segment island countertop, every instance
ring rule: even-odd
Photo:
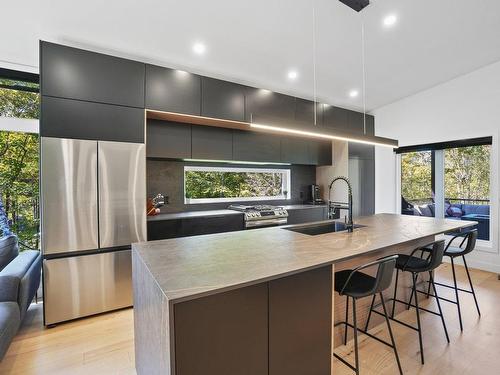
[[[342,261],[361,255],[418,239],[472,226],[476,222],[387,214],[378,214],[364,217],[356,218],[355,223],[365,225],[351,233],[345,232],[329,233],[311,236],[287,230],[283,227],[276,227],[138,243],[132,245],[134,254],[144,263],[169,303],[176,303],[260,283]]]

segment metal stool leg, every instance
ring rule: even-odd
[[[448,344],[450,341],[447,329],[444,318],[439,299],[439,296],[438,296],[436,287],[434,283],[433,276],[431,272],[429,272],[430,279],[429,282],[432,285],[437,304],[440,317],[441,317],[442,323],[445,333]]]
[[[457,282],[456,277],[455,267],[453,257],[450,257],[452,268],[453,277],[455,294],[456,298],[458,313],[459,316],[460,330],[463,331],[463,326],[461,312],[459,297]]]
[[[380,293],[381,304],[382,304],[386,322],[388,329],[390,335],[391,341],[396,359],[399,371],[401,375],[403,374],[403,373],[399,357],[397,350],[396,345],[391,327],[389,320],[387,311],[383,295],[384,294]]]
[[[369,315],[368,315],[364,330],[367,331],[368,331],[369,324],[374,306],[376,295],[373,295],[372,301],[371,304],[369,311]]]
[[[395,282],[393,299],[392,308],[391,317],[394,318],[395,311],[395,307],[397,294],[398,281],[399,275],[399,269],[396,269],[396,278]]]
[[[356,306],[356,300],[357,299],[353,298],[353,316],[354,336],[354,340],[355,360],[355,371],[357,375],[359,375],[359,366],[358,345],[358,332],[357,327]]]
[[[346,296],[346,313],[345,320],[346,324],[345,325],[344,336],[344,340],[343,342],[344,346],[345,346],[347,342],[348,328],[348,324],[347,326],[348,321],[349,305],[349,296]]]
[[[418,302],[418,298],[416,286],[416,282],[417,280],[418,274],[413,274],[413,292],[412,292],[415,296],[415,301],[416,311],[417,323],[419,340],[421,359],[422,366],[424,363],[424,355],[423,346],[422,333],[419,308]]]
[[[476,296],[475,292],[470,275],[467,263],[466,262],[465,256],[462,256],[465,268],[468,278],[472,294],[473,294],[474,299],[477,310],[479,316],[481,316],[481,314]]]

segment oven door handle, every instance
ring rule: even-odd
[[[245,222],[245,227],[248,228],[260,227],[271,226],[283,225],[287,224],[287,218],[277,218],[279,219],[274,219],[254,220],[250,220]]]

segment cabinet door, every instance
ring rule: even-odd
[[[233,156],[233,133],[231,129],[227,129],[204,126],[192,126],[192,158],[195,159],[220,160],[232,160]]]
[[[308,144],[309,148],[309,154],[310,164],[319,165],[332,165],[332,141],[314,140],[310,140]]]
[[[284,162],[294,164],[311,164],[312,162],[310,157],[309,146],[309,140],[305,138],[293,137],[281,137],[281,162]]]
[[[300,98],[296,98],[295,105],[295,120],[299,125],[312,127],[315,126],[314,117],[314,110],[316,107],[316,125],[322,125],[322,105],[318,103]]]
[[[263,89],[251,88],[247,88],[246,93],[246,117],[247,121],[262,122],[267,124],[282,125],[282,126],[289,125],[295,122],[295,98],[293,97]]]
[[[366,118],[366,134],[371,135],[375,135],[375,119],[373,115],[367,115]]]
[[[201,76],[183,71],[150,65],[146,65],[146,108],[155,110],[195,115],[200,115],[201,111]]]
[[[148,120],[147,125],[147,146],[146,153],[147,157],[162,158],[167,158],[182,159],[191,158],[191,125],[187,124],[155,120]]]
[[[266,134],[248,131],[241,131],[233,130],[233,160],[240,161],[271,162],[281,162],[281,157],[280,145],[281,141],[280,136]]]
[[[42,97],[41,106],[40,135],[50,137],[116,141],[125,142],[144,143],[144,109],[81,101],[49,97]]]
[[[288,218],[288,224],[300,224],[313,222],[317,221],[326,220],[327,218],[326,207],[320,206],[319,207],[298,209],[294,210],[288,210],[289,217]]]
[[[182,236],[192,236],[197,235],[219,233],[243,230],[244,228],[244,219],[243,215],[223,215],[221,216],[216,216],[196,218],[192,218],[182,219]]]
[[[174,304],[175,345],[176,375],[268,375],[268,287],[267,282],[251,286],[188,301]]]
[[[60,45],[41,41],[40,47],[41,61],[41,94],[49,96],[74,99],[144,108],[144,94],[145,64],[138,62]]]
[[[269,282],[269,375],[331,374],[332,337],[332,266],[327,266],[322,268],[275,280]]]
[[[326,104],[322,104],[323,112],[323,125],[327,127],[337,129],[343,131],[349,131],[349,112],[351,111],[338,107],[333,106]]]
[[[206,77],[202,77],[202,106],[201,110],[202,116],[237,121],[244,121],[245,117],[245,87],[234,83]]]

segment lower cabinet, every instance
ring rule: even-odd
[[[332,355],[332,266],[326,266],[321,268],[263,283],[175,304],[173,308],[175,347],[175,375],[305,375],[330,375]]]
[[[149,241],[154,240],[183,237],[197,235],[209,234],[236,231],[244,229],[243,215],[223,215],[225,216],[202,217],[167,220],[148,221],[147,225],[148,233],[147,237]]]
[[[175,375],[268,375],[268,287],[267,283],[256,285],[176,304],[174,306],[175,362]]]
[[[301,224],[311,222],[319,221],[327,219],[327,206],[320,206],[318,207],[303,209],[288,210],[288,224]]]

